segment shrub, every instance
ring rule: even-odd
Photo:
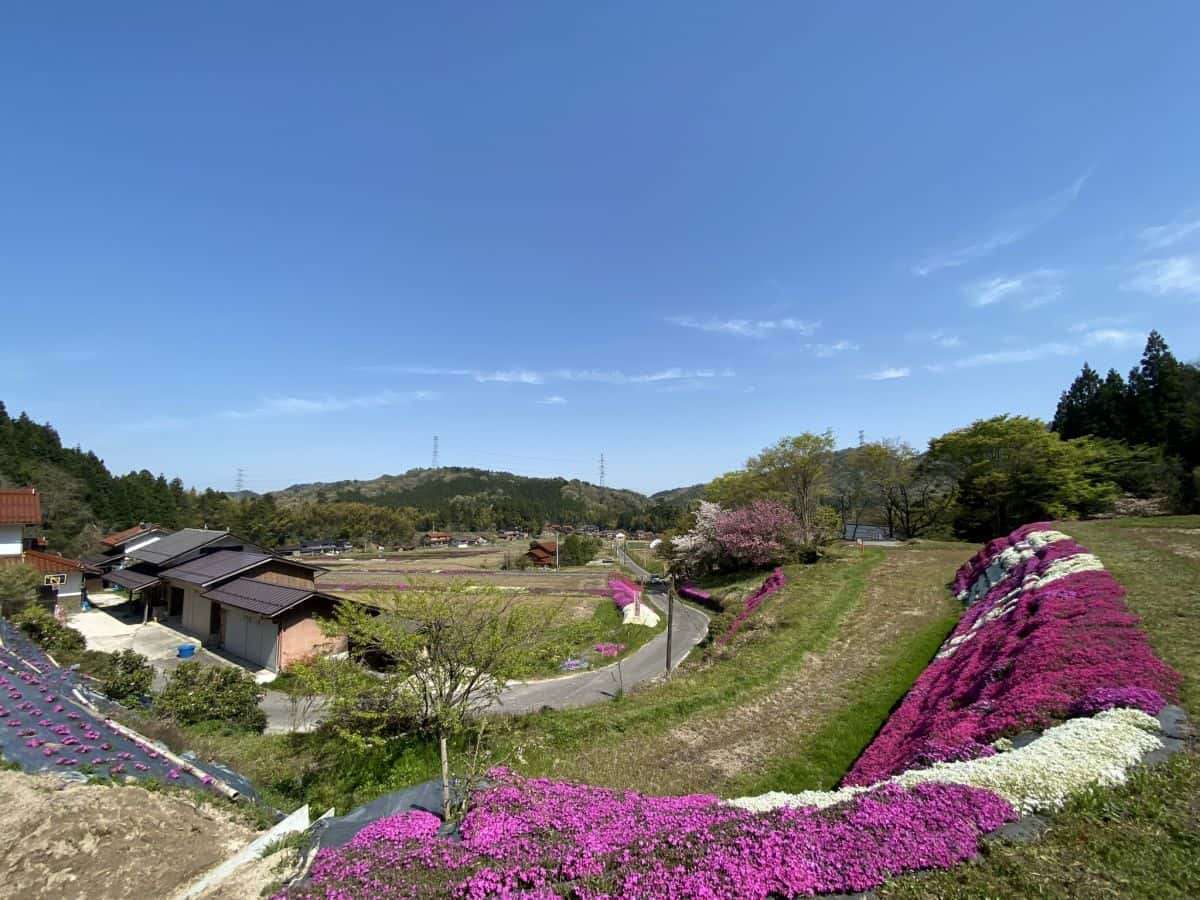
[[[0,566],[0,610],[4,615],[12,616],[35,599],[42,581],[42,575],[30,566],[22,564]]]
[[[108,697],[117,701],[141,698],[149,692],[153,679],[153,670],[145,657],[132,650],[123,650],[109,656],[108,664],[100,676],[102,692]]]
[[[266,727],[266,715],[258,705],[265,693],[249,674],[230,666],[204,666],[197,662],[184,662],[173,672],[165,689],[155,700],[155,710],[160,716],[182,725],[193,725],[203,722],[216,722],[241,730],[260,732]]]
[[[15,616],[12,621],[36,643],[50,653],[80,653],[86,648],[86,640],[79,631],[59,623],[50,612],[37,605],[29,605]]]

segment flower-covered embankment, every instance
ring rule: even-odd
[[[981,836],[1015,817],[1013,807],[992,793],[958,785],[922,784],[910,789],[890,784],[862,794],[833,810],[782,808],[760,813],[732,807],[709,795],[658,797],[539,779],[527,780],[497,769],[493,786],[477,792],[461,830],[461,844],[437,836],[437,818],[416,811],[376,822],[345,847],[320,852],[306,884],[288,893],[290,897],[366,898],[429,896],[550,898],[561,896],[651,898],[671,897],[760,898],[869,890],[895,874],[922,869],[951,867],[976,854]]]
[[[631,624],[642,625],[653,628],[658,625],[659,617],[650,605],[642,600],[642,590],[640,586],[623,578],[613,577],[607,580],[614,603],[622,613],[622,624]]]
[[[787,579],[782,569],[777,567],[751,595],[746,598],[741,611],[727,629],[716,642],[716,646],[722,646],[734,637],[746,622],[758,609],[765,600],[780,590],[786,583]]]
[[[969,605],[958,626],[845,779],[848,785],[868,785],[915,766],[943,760],[960,760],[993,752],[989,745],[998,738],[1024,730],[1045,728],[1067,717],[1116,706],[1130,706],[1155,714],[1178,689],[1179,676],[1155,656],[1136,618],[1123,603],[1124,591],[1098,559],[1069,537],[1042,523],[1019,528],[1008,537],[991,542],[958,571],[953,589]]]
[[[1147,753],[1163,748],[1158,720],[1136,708],[1111,708],[1091,718],[1072,719],[1050,729],[1026,746],[965,760],[934,763],[928,767],[911,769],[891,778],[888,783],[909,787],[925,783],[952,783],[988,790],[1002,797],[1022,813],[1056,811],[1070,796],[1093,786],[1114,786],[1124,783],[1130,770],[1139,764]],[[786,806],[813,806],[824,808],[847,801],[871,788],[851,785],[834,791],[775,792],[729,801],[733,806],[760,811]]]

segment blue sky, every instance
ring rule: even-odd
[[[1007,411],[1046,416],[1083,361],[1127,371],[1155,326],[1182,358],[1200,357],[1200,20],[1192,3],[1062,3],[1049,4],[533,3],[423,7],[398,4],[41,4],[7,10],[0,40],[0,302],[7,339],[0,357],[0,400],[56,425],[66,442],[94,449],[117,471],[146,467],[200,486],[232,487],[238,466],[257,491],[302,481],[366,477],[428,464],[435,433],[444,463],[594,479],[604,451],[610,484],[650,491],[709,479],[784,434],[833,428],[842,443],[894,435],[916,443],[977,418]]]

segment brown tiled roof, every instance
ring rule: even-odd
[[[144,533],[156,530],[159,526],[148,524],[140,524],[127,529],[109,534],[100,539],[101,543],[111,547],[115,547],[123,544]]]
[[[35,488],[31,487],[16,489],[0,490],[0,525],[40,525],[42,521],[42,513],[40,505],[40,499]]]

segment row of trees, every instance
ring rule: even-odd
[[[1103,379],[1086,362],[1079,376],[1060,397],[1051,428],[1066,439],[1088,436],[1104,438],[1158,451],[1164,463],[1160,468],[1158,491],[1183,509],[1195,505],[1200,489],[1200,366],[1179,362],[1157,330],[1150,333],[1139,364],[1124,379],[1116,369],[1110,369]]]

